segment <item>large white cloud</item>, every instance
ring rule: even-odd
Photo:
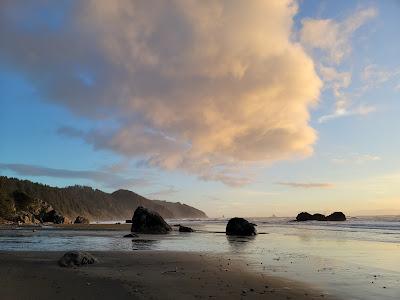
[[[51,14],[60,9],[55,2],[49,2],[43,7],[36,3],[4,2],[0,11],[0,36],[3,45],[0,50],[0,59],[25,72],[46,98],[66,106],[73,111],[88,118],[111,121],[115,124],[112,129],[83,132],[64,129],[63,132],[82,137],[99,149],[110,149],[129,157],[142,158],[150,165],[168,169],[181,169],[208,180],[219,180],[232,185],[247,183],[247,178],[240,171],[244,165],[255,163],[269,163],[279,160],[310,155],[317,135],[309,124],[309,108],[317,102],[322,83],[315,72],[313,62],[300,45],[292,40],[293,18],[297,11],[297,4],[291,1],[125,1],[87,0],[64,8],[57,22],[48,23],[42,20],[44,11]]]

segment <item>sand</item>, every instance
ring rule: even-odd
[[[97,264],[75,268],[63,268],[58,266],[57,260],[62,256],[63,252],[32,252],[0,252],[0,299],[138,299],[286,299],[332,299],[318,292],[298,283],[286,280],[253,273],[246,270],[246,266],[239,261],[209,254],[177,252],[153,251],[111,252],[90,252],[100,260]]]

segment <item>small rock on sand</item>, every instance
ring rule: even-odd
[[[67,252],[59,259],[58,264],[63,267],[77,267],[89,264],[93,264],[99,261],[93,256],[89,253],[80,251],[69,251],[71,252]]]

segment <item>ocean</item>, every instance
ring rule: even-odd
[[[247,218],[257,225],[257,230],[260,234],[254,237],[229,237],[224,234],[227,219],[219,219],[189,220],[191,219],[167,220],[171,224],[183,224],[199,231],[195,233],[180,233],[175,231],[167,235],[142,235],[135,239],[123,238],[127,230],[72,230],[67,228],[47,227],[34,231],[30,228],[0,230],[0,251],[55,251],[76,250],[99,251],[130,251],[134,252],[140,250],[191,251],[222,255],[244,260],[252,271],[262,274],[266,274],[299,281],[321,290],[327,295],[336,295],[344,299],[400,299],[400,217],[383,217],[356,217],[344,222],[308,222],[304,223],[290,222],[291,218]]]

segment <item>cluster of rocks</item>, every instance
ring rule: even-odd
[[[131,232],[135,233],[148,234],[164,234],[168,233],[172,230],[171,226],[167,224],[160,214],[156,212],[146,208],[139,206],[135,211],[131,221],[132,224],[131,228]],[[255,225],[242,218],[233,218],[229,220],[226,229],[226,235],[251,236],[256,235],[257,233]],[[179,225],[173,225],[179,227],[179,232],[195,232],[192,228],[178,224]],[[127,235],[124,237],[136,237],[132,235]]]
[[[14,191],[10,196],[7,203],[8,207],[7,214],[3,210],[0,216],[0,224],[26,224],[31,225],[48,223],[59,224],[70,224],[73,222],[68,218],[55,209],[47,202],[35,197],[33,197],[21,191]],[[74,222],[76,224],[88,224],[90,223],[88,219],[79,215]]]
[[[17,223],[29,224],[52,223],[57,224],[70,223],[69,219],[65,217],[57,211],[48,203],[40,199],[32,197],[22,192],[16,191],[12,194],[15,202],[15,214],[11,220]]]
[[[135,211],[131,221],[126,223],[132,223],[131,229],[131,233],[123,236],[127,238],[134,238],[138,237],[137,233],[146,234],[164,234],[169,233],[172,229],[162,217],[156,212],[146,208],[139,206]],[[253,236],[257,234],[256,225],[243,218],[235,217],[229,220],[226,227],[226,235],[232,236]],[[98,262],[98,260],[90,254],[86,252],[71,251],[64,254],[58,262],[61,267],[77,267]],[[346,216],[341,212],[335,212],[328,216],[317,213],[312,215],[306,212],[302,212],[296,217],[296,221],[307,221],[311,220],[320,221],[346,221]],[[89,220],[79,215],[73,223],[88,224]],[[179,225],[173,225],[179,227],[179,232],[193,232],[192,228],[177,224]]]
[[[163,218],[156,212],[140,206],[135,211],[132,220],[131,232],[146,234],[166,234],[172,230],[171,226],[167,224]],[[245,236],[253,236],[257,234],[256,225],[243,218],[236,217],[229,219],[226,229],[226,235]],[[341,212],[335,212],[327,216],[317,213],[312,215],[306,212],[302,212],[296,217],[296,221],[308,221],[312,220],[317,221],[346,221],[346,216]],[[180,225],[173,225],[179,227],[179,232],[193,232],[193,228]]]
[[[30,211],[18,211],[12,221],[19,224],[42,224],[46,223],[61,224],[72,224],[72,221],[68,217],[64,216],[56,210],[49,206],[48,208],[43,210],[38,213]],[[90,220],[82,216],[78,216],[73,223],[76,224],[90,224]]]
[[[135,233],[150,234],[165,234],[171,231],[172,229],[158,213],[149,209],[140,206],[135,210],[132,221],[131,233],[124,236],[126,238],[136,238],[139,236]],[[81,251],[68,251],[58,261],[59,266],[64,267],[72,267],[74,268],[93,264],[98,262],[98,259],[89,253]],[[229,220],[226,229],[226,235],[250,236],[257,235],[255,225],[242,218],[233,218]],[[173,225],[179,227],[179,232],[193,232],[192,228],[177,224],[179,225]],[[77,217],[76,221],[83,222],[88,219],[82,217]]]
[[[173,230],[170,225],[165,221],[159,213],[150,209],[140,206],[135,210],[132,220],[127,220],[126,223],[131,223],[131,232],[137,233],[148,234],[164,234],[168,233]],[[178,232],[195,232],[192,228],[178,224],[179,225],[173,225],[179,227]],[[125,237],[130,237],[130,235],[126,235]]]
[[[136,233],[145,234],[164,234],[169,233],[172,229],[161,216],[161,215],[154,211],[141,206],[139,206],[135,211],[132,220],[127,220],[126,223],[131,223],[131,233],[123,236],[126,238],[135,238],[139,237]],[[233,236],[253,236],[257,234],[256,225],[243,218],[235,217],[229,220],[226,227],[226,235]],[[78,251],[72,251],[64,254],[58,262],[61,267],[78,267],[99,262],[96,258],[89,253]],[[346,216],[341,212],[335,212],[328,216],[317,213],[312,215],[306,212],[301,212],[296,219],[298,221],[307,221],[311,220],[322,221],[346,221]],[[173,225],[179,227],[179,232],[194,232],[192,228],[177,224],[179,225]],[[89,220],[78,215],[74,223],[89,223]]]
[[[296,221],[300,222],[307,221],[346,221],[346,217],[344,213],[340,212],[335,212],[327,216],[318,213],[314,214],[311,214],[307,212],[302,212],[297,215],[296,220]]]

